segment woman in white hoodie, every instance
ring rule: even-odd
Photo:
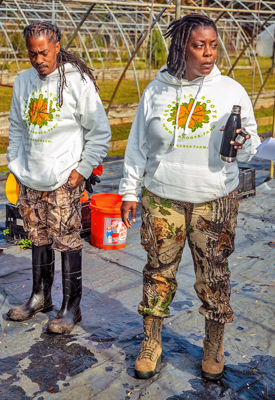
[[[237,162],[225,163],[220,160],[219,153],[224,126],[234,105],[241,106],[242,127],[247,130],[246,141],[242,146],[235,142],[230,142],[238,151],[237,160],[247,162],[253,157],[260,142],[257,133],[257,128],[250,99],[242,86],[227,76],[222,76],[216,64],[218,38],[215,23],[205,15],[190,14],[177,21],[172,22],[166,35],[172,39],[166,67],[162,68],[155,80],[148,85],[140,102],[129,137],[125,156],[124,177],[121,181],[119,192],[123,195],[122,218],[127,227],[131,227],[130,217],[135,222],[138,197],[144,187],[142,197],[142,213],[141,244],[147,252],[147,263],[143,271],[143,298],[138,308],[144,322],[144,341],[135,365],[136,377],[149,378],[155,374],[156,366],[161,360],[161,331],[163,319],[169,316],[169,306],[175,295],[177,286],[176,274],[187,237],[193,258],[196,277],[195,290],[202,303],[199,311],[205,318],[205,333],[202,377],[215,381],[223,375],[224,365],[223,337],[225,324],[233,321],[233,311],[230,305],[230,272],[227,259],[233,251],[238,208],[237,188],[239,171]]]

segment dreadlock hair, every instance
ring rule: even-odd
[[[87,66],[84,60],[67,51],[62,47],[60,47],[60,51],[57,55],[57,63],[59,78],[60,83],[58,87],[58,92],[59,106],[61,107],[63,104],[63,92],[64,86],[67,86],[65,71],[65,64],[70,63],[77,68],[81,75],[82,79],[86,81],[85,74],[92,80],[94,84],[97,91],[99,89],[96,83],[96,80],[92,72],[93,70]],[[50,42],[54,41],[55,44],[61,41],[61,31],[57,26],[52,24],[48,22],[42,22],[38,21],[25,27],[23,32],[26,42],[29,37],[38,37],[42,35],[47,37]]]
[[[169,26],[164,38],[171,38],[171,43],[167,60],[167,69],[161,71],[163,72],[168,71],[172,75],[180,79],[182,78],[185,72],[186,68],[186,50],[189,38],[192,32],[200,27],[212,27],[218,34],[215,22],[208,17],[208,16],[192,13],[178,20],[173,21]]]

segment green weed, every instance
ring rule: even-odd
[[[19,240],[20,248],[24,249],[28,249],[32,247],[32,243],[31,240],[27,239],[22,239],[20,241]]]

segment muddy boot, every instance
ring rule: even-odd
[[[51,289],[54,277],[54,251],[51,245],[38,246],[32,245],[32,262],[33,284],[32,294],[27,302],[20,306],[13,308],[8,311],[7,315],[11,320],[22,321],[29,319],[35,314],[39,312],[44,312],[52,310]]]
[[[205,325],[205,332],[206,336],[203,343],[204,345],[203,351],[202,370],[202,377],[209,380],[216,380],[220,379],[223,375],[224,369],[224,351],[223,346],[224,328],[224,324],[212,321],[206,320]]]
[[[62,259],[62,274],[63,296],[62,306],[56,317],[48,324],[47,328],[49,332],[62,334],[63,333],[70,333],[77,322],[81,321],[81,316],[80,303],[82,291],[82,276],[81,272],[82,254],[82,250],[75,250],[73,251],[66,251],[61,253]]]
[[[162,348],[161,347],[161,331],[164,318],[153,316],[147,316],[143,318],[144,334],[144,338],[140,352],[136,360],[135,365],[135,374],[137,378],[147,379],[155,375],[156,371],[156,367],[161,361]]]

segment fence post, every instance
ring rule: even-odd
[[[272,133],[272,137],[275,138],[275,95],[274,97],[274,101],[273,116],[273,120]],[[274,175],[274,163],[271,159],[270,164],[270,179],[273,179]]]
[[[176,4],[175,17],[176,20],[180,19],[181,15],[181,0],[176,0]]]
[[[272,137],[275,138],[275,96],[274,94],[274,99],[273,116],[273,120],[272,133]],[[275,30],[274,28],[274,33],[273,50],[273,57],[272,70],[272,74],[274,73],[275,55]],[[270,162],[270,179],[273,179],[274,175],[274,163],[272,159]]]

